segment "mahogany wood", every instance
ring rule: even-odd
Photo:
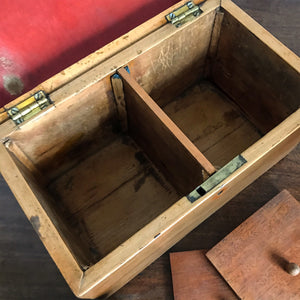
[[[224,239],[205,254],[220,273],[241,299],[250,300],[258,299],[267,300],[271,299],[294,300],[299,299],[300,291],[300,276],[293,277],[288,273],[287,268],[289,262],[300,263],[300,203],[290,194],[284,190],[251,216]]]
[[[174,300],[200,300],[198,299],[217,300],[223,299],[230,300],[237,300],[238,298],[206,257],[205,254],[208,250],[195,250],[193,251],[180,252],[174,253],[170,253],[170,260],[172,275],[172,279],[174,295]]]

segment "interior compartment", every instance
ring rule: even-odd
[[[90,89],[59,105],[53,113],[44,115],[37,129],[34,123],[29,123],[11,136],[7,147],[17,158],[23,169],[31,172],[30,180],[43,189],[39,190],[39,199],[43,202],[45,210],[51,214],[52,218],[61,229],[61,233],[84,270],[108,254],[202,182],[203,177],[213,173],[215,169],[200,152],[168,118],[149,96],[150,103],[139,103],[140,98],[124,86],[124,95],[127,100],[127,108],[131,107],[133,111],[128,112],[128,130],[123,132],[112,93],[102,93],[106,89],[112,89],[104,79]],[[157,111],[147,109],[155,104]],[[86,101],[77,101],[86,95]],[[132,90],[137,91],[135,86]],[[145,96],[146,92],[141,89]]]
[[[84,160],[51,183],[48,188],[56,202],[56,206],[61,204],[61,209],[66,220],[82,239],[82,241],[88,244],[92,255],[96,260],[106,255],[174,203],[182,196],[166,179],[164,175],[159,171],[130,136],[119,134],[112,142]]]
[[[218,88],[213,82],[206,80],[201,80],[163,107],[163,109],[167,114],[182,130],[198,148],[214,165],[218,170],[236,156],[241,153],[260,138],[261,135],[255,126],[244,116],[240,110],[223,91]]]
[[[223,166],[236,156],[242,152],[299,108],[300,87],[298,83],[299,73],[233,17],[227,11],[219,10],[215,14],[209,42],[205,33],[210,24],[210,15],[205,16],[205,23],[193,23],[186,32],[176,39],[172,38],[163,40],[160,48],[141,55],[133,62],[128,64],[132,75],[154,100],[217,169]],[[154,57],[159,57],[159,64],[153,64]],[[168,53],[175,54],[170,57]]]
[[[123,69],[123,89],[128,130],[122,129],[122,119],[116,105],[111,84],[111,77],[114,72],[80,92],[74,94],[36,122],[29,123],[10,136],[10,149],[30,174],[38,186],[43,186],[41,193],[45,195],[45,206],[47,210],[56,212],[53,217],[58,227],[62,228],[64,238],[69,240],[70,246],[82,267],[86,268],[105,256],[182,197],[188,193],[214,172],[243,151],[299,107],[298,73],[288,65],[227,12],[215,10],[176,30],[171,29],[170,24],[160,32],[154,32],[156,44],[145,52],[139,52],[142,41],[133,46],[139,55],[128,63],[130,74],[126,75]],[[83,85],[88,79],[84,74],[78,79]],[[69,239],[70,235],[75,236],[76,243]],[[67,90],[69,86],[60,88]]]

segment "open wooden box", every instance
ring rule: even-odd
[[[284,46],[230,1],[207,0],[200,9],[188,3],[193,12],[184,25],[167,23],[165,17],[172,13],[190,15],[183,1],[49,80],[6,106],[1,115],[0,170],[39,236],[76,296],[86,298],[111,295],[179,240],[283,157],[299,142],[300,112],[298,108],[300,95],[300,59]],[[47,95],[45,99],[39,89],[43,89]],[[29,118],[24,111],[32,113]]]

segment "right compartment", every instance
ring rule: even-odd
[[[242,152],[261,137],[261,134],[256,126],[250,122],[239,108],[219,87],[209,80],[203,80],[196,83],[184,92],[175,98],[163,108],[165,112],[177,125],[214,166],[218,170],[236,156]]]
[[[247,24],[247,18],[243,23],[236,19],[225,7],[215,13],[209,44],[205,45],[205,39],[196,46],[193,41],[180,45],[183,35],[191,32],[187,32],[183,29],[172,37],[177,38],[178,44],[173,43],[169,52],[173,52],[172,66],[173,78],[168,74],[168,79],[164,85],[155,81],[162,76],[158,73],[150,75],[146,72],[137,78],[139,82],[147,91],[154,100],[217,169],[222,167],[236,156],[244,151],[292,114],[298,109],[300,99],[299,58],[291,52],[284,53],[285,47],[277,42],[270,34],[265,34],[265,30],[257,24]],[[177,57],[177,53],[185,53],[184,57]],[[193,33],[196,37],[197,29],[194,25]],[[201,56],[195,55],[196,51],[202,52]],[[163,70],[159,65],[153,69]],[[200,36],[202,27],[198,26]],[[146,82],[149,77],[152,84]],[[260,32],[258,36],[253,32]],[[161,57],[158,57],[158,65]]]

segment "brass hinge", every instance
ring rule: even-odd
[[[38,91],[33,95],[17,105],[7,110],[8,116],[13,120],[16,125],[18,125],[29,119],[47,107],[52,104],[52,102],[48,96],[46,95],[44,91]]]
[[[184,5],[165,16],[168,22],[178,27],[187,22],[198,16],[203,12],[200,8],[199,5],[195,5],[191,0]]]

